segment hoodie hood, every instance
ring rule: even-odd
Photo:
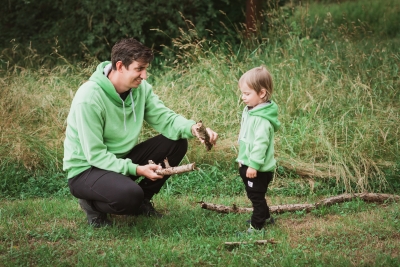
[[[281,124],[279,120],[278,119],[278,107],[276,103],[272,101],[269,101],[271,102],[261,104],[256,106],[256,107],[248,111],[248,107],[245,108],[248,112],[250,116],[256,116],[261,117],[268,120],[271,124],[273,126],[275,133],[279,129]]]
[[[108,78],[106,74],[105,73],[105,69],[111,70],[111,63],[110,61],[106,61],[101,63],[97,66],[96,70],[89,79],[89,80],[98,84],[103,90],[106,94],[109,99],[116,105],[121,107],[124,106],[131,106],[132,102],[132,101],[131,97],[127,97],[124,102],[120,96],[117,92],[114,86]],[[108,73],[110,71],[107,71],[107,75]],[[132,91],[130,92],[134,91],[136,90],[130,90]]]
[[[113,104],[119,107],[122,107],[124,115],[124,129],[126,132],[126,113],[125,108],[130,107],[134,115],[134,121],[136,121],[136,116],[134,99],[132,91],[132,88],[129,92],[129,96],[124,101],[121,97],[117,92],[114,86],[107,76],[111,69],[111,61],[106,61],[101,63],[97,66],[96,70],[92,75],[89,80],[98,84],[102,89]]]

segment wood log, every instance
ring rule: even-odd
[[[294,212],[303,210],[309,212],[314,209],[324,206],[329,206],[337,203],[348,202],[355,198],[359,198],[367,202],[382,203],[386,201],[400,201],[400,196],[398,195],[385,194],[373,193],[356,193],[354,194],[343,194],[336,196],[327,198],[320,201],[314,204],[288,204],[284,205],[270,206],[270,212],[273,213]],[[253,211],[253,208],[249,208],[237,207],[234,203],[232,207],[211,203],[207,203],[202,201],[200,202],[201,208],[210,210],[215,211],[221,213],[248,213]]]
[[[162,175],[170,175],[183,173],[192,171],[197,169],[195,165],[195,163],[192,163],[184,165],[173,167],[171,167],[169,163],[167,157],[164,161],[165,168],[160,169],[155,171],[157,174]],[[152,160],[148,160],[149,164],[155,164]],[[159,164],[160,166],[162,165],[160,164]]]
[[[195,134],[199,139],[203,140],[205,145],[207,149],[207,151],[212,150],[210,149],[214,146],[213,145],[210,141],[210,138],[207,131],[205,126],[203,124],[201,120],[196,124],[195,128]]]

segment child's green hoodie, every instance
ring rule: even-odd
[[[124,158],[138,142],[138,138],[145,121],[158,132],[173,140],[192,138],[191,127],[196,121],[189,120],[167,108],[161,100],[153,93],[152,86],[143,80],[138,88],[132,88],[127,98],[123,100],[105,74],[104,68],[110,69],[110,61],[100,63],[90,79],[78,89],[72,102],[70,112],[67,119],[67,126],[64,147],[63,169],[68,172],[68,178],[74,177],[92,166],[126,175],[136,175],[136,169],[138,165],[129,160]]]
[[[275,170],[276,166],[276,161],[274,157],[274,134],[280,127],[280,123],[278,119],[278,105],[272,101],[269,103],[263,103],[250,110],[246,106],[243,112],[240,132],[239,137],[239,154],[236,161],[242,164],[261,172],[271,172]]]

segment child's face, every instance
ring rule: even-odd
[[[241,97],[243,101],[246,105],[250,107],[254,107],[261,103],[266,102],[262,99],[265,97],[266,91],[267,90],[263,89],[258,93],[254,90],[249,87],[246,83],[242,83],[241,85],[240,83],[240,89],[242,93],[242,95]]]

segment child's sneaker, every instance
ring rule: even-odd
[[[249,234],[257,234],[264,233],[264,228],[258,229],[254,228],[250,223],[250,227],[247,229],[246,233]]]
[[[272,217],[271,217],[265,221],[265,225],[274,225],[275,223],[275,219]],[[249,220],[247,220],[246,223],[251,225],[251,219]]]

